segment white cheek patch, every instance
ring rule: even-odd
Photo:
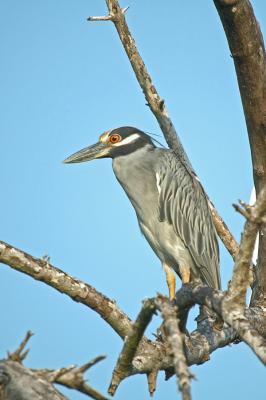
[[[120,142],[113,144],[113,146],[117,147],[129,144],[129,143],[133,143],[134,142],[139,138],[140,138],[140,135],[136,133],[136,134],[131,135],[124,139]]]

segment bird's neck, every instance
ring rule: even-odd
[[[138,215],[147,207],[152,207],[153,204],[152,199],[157,194],[155,164],[157,158],[155,153],[158,149],[153,146],[147,145],[126,156],[120,156],[113,159],[113,169],[116,177],[128,196]]]

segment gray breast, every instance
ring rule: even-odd
[[[113,159],[113,169],[116,177],[126,193],[135,209],[139,220],[147,223],[155,213],[158,215],[158,196],[159,196],[156,184],[156,178],[155,165],[154,161],[156,157],[154,153],[157,149],[147,145],[144,147],[139,149],[132,153],[125,156],[120,156]]]
[[[183,260],[187,264],[193,264],[190,254],[182,241],[175,232],[172,225],[165,221],[159,221],[159,193],[156,178],[156,172],[161,158],[166,150],[157,148],[153,148],[148,145],[128,155],[118,157],[113,160],[113,170],[119,182],[125,191],[133,206],[136,212],[140,228],[153,250],[161,260],[174,268],[178,274],[178,263]]]

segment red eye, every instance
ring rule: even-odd
[[[112,134],[109,138],[109,142],[113,144],[117,143],[121,141],[121,136],[118,134]]]

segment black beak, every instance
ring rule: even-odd
[[[99,158],[105,157],[109,154],[108,153],[109,148],[105,144],[101,142],[97,142],[97,143],[83,149],[75,153],[67,158],[62,162],[67,163],[77,163],[84,162],[92,160]]]

